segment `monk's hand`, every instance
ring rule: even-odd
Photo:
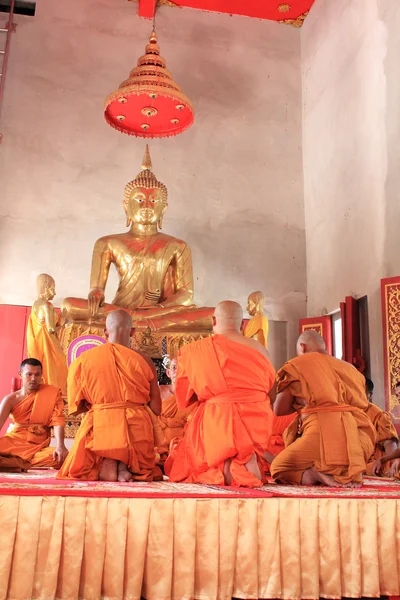
[[[389,471],[388,469],[387,475],[390,477],[395,477],[398,473],[399,475],[400,467],[400,459],[396,459],[391,462],[391,465]]]
[[[53,459],[57,461],[59,466],[61,466],[65,460],[68,454],[68,450],[65,445],[58,445],[53,453]]]
[[[88,306],[90,313],[94,316],[97,314],[100,307],[104,305],[105,295],[103,290],[99,288],[94,288],[89,292],[88,299]]]
[[[373,475],[378,476],[381,474],[382,468],[382,463],[380,459],[379,459],[375,461],[372,466],[372,471]]]

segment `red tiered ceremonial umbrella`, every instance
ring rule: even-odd
[[[109,95],[105,103],[105,119],[111,126],[123,133],[145,138],[168,137],[181,133],[194,123],[194,114],[193,107],[190,101],[183,93],[180,87],[173,79],[172,75],[166,68],[166,61],[160,56],[160,52],[155,31],[153,31],[145,50],[145,55],[139,58],[137,66],[131,72],[128,79],[122,83],[116,91]]]

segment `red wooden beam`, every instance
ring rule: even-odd
[[[151,19],[154,17],[156,4],[156,0],[139,0],[138,9],[138,13],[140,17]]]
[[[276,20],[296,19],[301,15],[310,10],[315,0],[296,0],[294,1],[286,0],[188,0],[171,0],[178,7],[184,7],[197,9],[209,12],[216,12],[246,16],[263,19]],[[150,0],[139,0],[139,4],[151,4]]]

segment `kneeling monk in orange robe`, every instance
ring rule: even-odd
[[[374,426],[376,431],[376,444],[374,453],[367,465],[366,475],[371,475],[374,462],[386,455],[389,455],[397,449],[399,439],[395,428],[392,422],[390,415],[372,403],[374,384],[370,379],[366,378],[366,392],[368,401],[368,407],[364,410]],[[382,471],[381,475],[385,475],[391,473],[391,465],[387,463]]]
[[[157,449],[161,454],[168,453],[170,444],[173,439],[175,444],[183,437],[186,424],[190,415],[196,407],[195,403],[191,404],[183,409],[178,408],[176,399],[175,390],[177,367],[178,363],[177,358],[170,359],[167,355],[163,362],[167,376],[171,379],[171,385],[161,385],[159,386],[162,403],[161,415],[158,418],[160,426],[164,436],[164,444]]]
[[[375,446],[375,431],[371,422],[365,413],[368,401],[365,392],[365,379],[352,365],[332,357],[326,352],[324,340],[314,331],[306,331],[300,337],[297,344],[298,357],[287,362],[277,374],[277,395],[274,405],[276,415],[289,414],[297,410],[300,414],[285,433],[285,450],[274,459],[271,466],[271,473],[275,480],[296,484],[311,485],[321,483],[329,486],[358,485],[362,483],[362,475]]]
[[[115,310],[107,316],[105,333],[108,343],[84,353],[70,365],[68,380],[68,398],[70,415],[89,411],[83,418],[71,451],[57,477],[89,480],[126,481],[135,480],[150,481],[162,478],[161,470],[156,466],[155,442],[151,410],[158,416],[161,408],[156,369],[150,359],[129,348],[131,336],[133,332],[131,315],[122,310]]]
[[[179,355],[176,394],[178,407],[183,408],[198,399],[198,406],[191,416],[184,436],[176,449],[169,476],[171,481],[179,482],[239,485],[254,487],[262,485],[262,474],[265,465],[262,457],[268,446],[271,429],[272,414],[268,392],[274,386],[275,372],[264,347],[256,341],[242,336],[240,332],[243,315],[240,305],[235,302],[225,301],[217,305],[213,318],[214,337],[199,340],[182,348]]]
[[[22,388],[18,391],[10,394],[3,399],[0,406],[0,430],[10,415],[14,424],[12,430],[0,439],[0,469],[26,469],[40,467],[58,468],[69,453],[64,444],[64,431],[65,419],[63,415],[64,406],[60,389],[54,386],[41,384],[42,376],[42,364],[36,358],[30,358],[23,361],[20,368],[20,375],[22,382]],[[51,439],[51,427],[54,427],[54,434],[57,444],[56,448],[49,447]]]
[[[376,459],[372,466],[372,473],[377,476],[382,476],[395,477],[396,479],[400,479],[400,447],[398,446],[391,454],[385,455],[380,458]],[[386,465],[391,462],[390,467],[386,472]]]

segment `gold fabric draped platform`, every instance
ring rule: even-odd
[[[142,596],[148,600],[229,600],[233,597],[244,599],[304,599],[396,595],[400,595],[400,483],[372,480],[360,490],[309,489],[270,485],[258,490],[219,488],[208,486],[162,483],[152,484],[115,484],[55,481],[53,475],[37,472],[33,474],[0,476],[0,598],[14,600],[76,600],[138,600]]]

